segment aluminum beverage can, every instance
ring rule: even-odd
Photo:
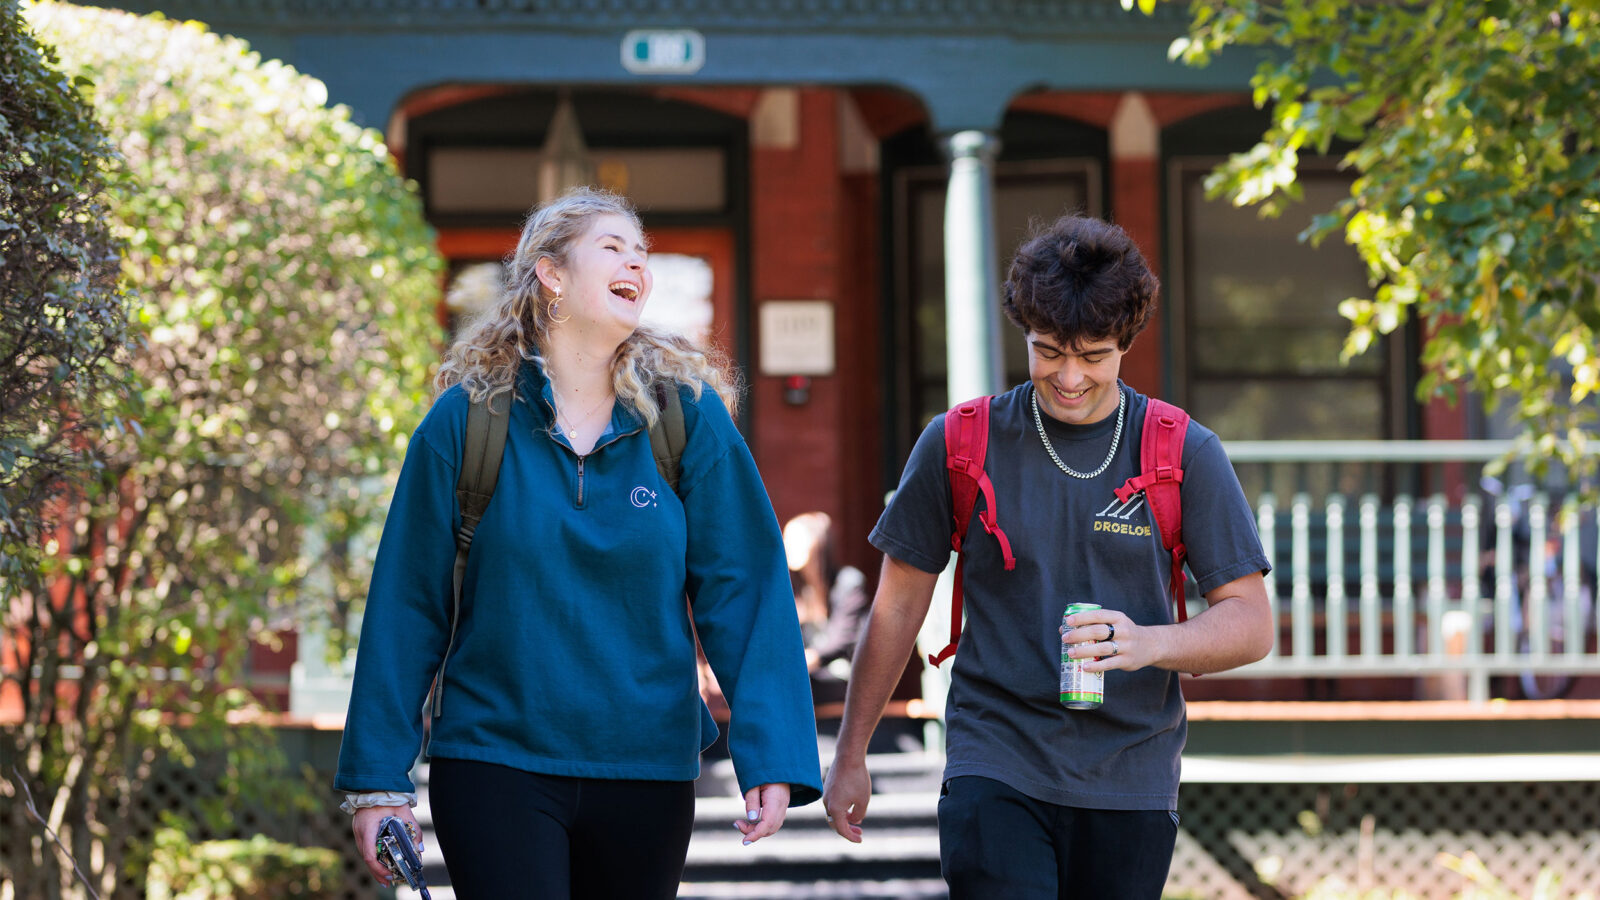
[[[1068,709],[1095,709],[1102,705],[1104,698],[1104,673],[1084,671],[1083,666],[1090,658],[1072,658],[1068,656],[1070,644],[1061,643],[1060,691],[1060,703]],[[1064,636],[1071,629],[1066,620],[1072,615],[1101,608],[1100,604],[1084,603],[1074,603],[1067,606],[1063,613],[1060,634]]]

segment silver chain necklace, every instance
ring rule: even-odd
[[[1126,401],[1126,396],[1118,386],[1119,399],[1116,424],[1109,452],[1104,461],[1091,473],[1081,473],[1065,465],[1057,454],[1044,428],[1037,399],[1036,387],[1030,393],[1033,418],[1041,440],[1050,457],[1061,470],[1069,476],[1085,480],[1092,479],[1102,474],[1111,464],[1117,451],[1123,429]]]

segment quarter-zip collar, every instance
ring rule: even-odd
[[[571,450],[571,444],[556,423],[553,386],[542,364],[535,360],[525,360],[519,370],[517,392],[520,398],[540,397],[539,402],[528,402],[538,430]],[[612,408],[609,428],[591,450],[590,455],[618,439],[645,429],[645,423],[642,417],[627,403],[618,398]]]

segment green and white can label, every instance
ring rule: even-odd
[[[1100,707],[1104,701],[1104,673],[1084,671],[1083,665],[1089,658],[1069,658],[1069,644],[1061,643],[1060,689],[1060,703],[1068,709],[1092,709]],[[1084,603],[1075,603],[1067,606],[1063,614],[1059,632],[1063,637],[1070,628],[1067,623],[1068,616],[1101,608],[1100,604]]]

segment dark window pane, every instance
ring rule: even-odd
[[[1226,440],[1382,439],[1383,407],[1380,386],[1374,379],[1237,379],[1197,381],[1193,386],[1190,413]]]
[[[911,339],[915,352],[912,390],[914,423],[921,425],[946,409],[946,327],[944,265],[944,212],[946,181],[943,173],[910,179],[906,201],[910,218],[906,231],[911,237],[908,262],[911,275]],[[1036,221],[1051,221],[1067,212],[1088,211],[1092,168],[1089,164],[1049,164],[1045,172],[1038,163],[1028,163],[1009,173],[1006,164],[999,165],[995,187],[995,215],[998,280],[1003,280],[1007,263]],[[1004,362],[1004,387],[1027,380],[1026,349],[1020,334],[1001,314],[999,325]]]
[[[1349,192],[1349,175],[1313,168],[1300,174],[1305,201],[1280,219],[1262,219],[1254,207],[1239,208],[1224,199],[1206,200],[1202,181],[1210,166],[1198,162],[1180,165],[1181,217],[1183,340],[1188,405],[1198,418],[1228,439],[1375,439],[1388,437],[1385,399],[1388,391],[1387,341],[1346,363],[1340,357],[1349,323],[1337,313],[1342,300],[1370,294],[1364,266],[1354,250],[1334,236],[1316,248],[1298,240],[1298,233],[1311,214],[1329,210]]]

